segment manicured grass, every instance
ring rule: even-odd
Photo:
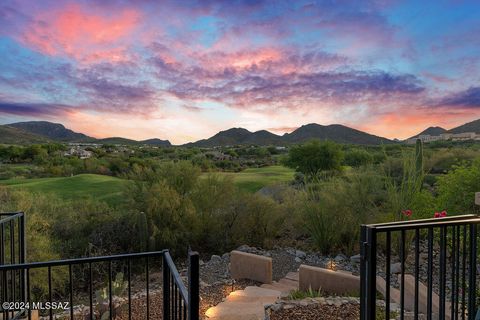
[[[278,183],[287,182],[293,180],[294,170],[281,166],[268,166],[270,167],[254,168],[249,168],[237,173],[223,172],[219,174],[224,175],[232,176],[235,183],[240,189],[253,193],[257,191],[266,186]]]
[[[122,198],[122,192],[128,181],[114,177],[92,174],[81,174],[71,177],[49,178],[21,179],[0,180],[0,185],[6,185],[16,189],[21,189],[33,192],[44,193],[52,193],[66,200],[83,199],[90,197],[99,200],[105,201],[111,204],[120,203]]]

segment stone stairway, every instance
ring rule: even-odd
[[[272,304],[281,297],[286,297],[293,291],[298,289],[298,284],[299,274],[296,272],[290,272],[282,279],[271,284],[264,284],[259,287],[255,286],[251,286],[247,287],[243,290],[237,290],[231,293],[218,305],[207,310],[206,315],[206,319],[219,320],[263,320],[265,317],[265,305]]]

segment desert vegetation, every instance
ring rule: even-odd
[[[480,147],[475,144],[452,146],[411,146],[393,145],[373,147],[342,145],[329,142],[313,141],[291,147],[281,152],[267,154],[273,166],[263,166],[264,151],[270,149],[263,146],[260,158],[247,161],[238,154],[242,150],[250,150],[261,147],[230,147],[220,152],[238,155],[228,160],[211,159],[208,167],[197,161],[211,150],[166,150],[158,149],[109,153],[104,148],[97,150],[92,158],[84,159],[61,157],[62,145],[13,146],[1,147],[2,162],[1,169],[7,179],[0,180],[0,211],[27,211],[28,260],[35,261],[141,251],[168,248],[177,256],[183,256],[189,246],[207,255],[225,252],[243,244],[260,247],[290,246],[333,255],[340,253],[351,254],[358,252],[359,224],[398,220],[430,218],[437,212],[447,211],[449,215],[477,213],[478,209],[473,204],[474,193],[480,189]],[[218,167],[215,161],[249,164],[239,172]],[[67,275],[59,270],[55,276],[59,288]],[[47,285],[40,282],[36,292],[41,295]]]

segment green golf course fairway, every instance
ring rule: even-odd
[[[72,200],[85,199],[91,197],[98,200],[101,200],[113,205],[122,203],[122,193],[125,187],[129,182],[126,180],[109,176],[93,174],[81,174],[71,177],[40,178],[26,179],[18,179],[0,180],[0,185],[5,185],[11,188],[37,193],[52,193],[65,200]],[[293,179],[294,170],[281,166],[271,166],[260,168],[250,168],[237,173],[227,172],[219,172],[220,175],[232,176],[235,184],[242,190],[253,193],[266,186],[278,183],[287,182]]]
[[[269,167],[255,168],[249,168],[237,173],[225,172],[218,173],[222,175],[232,176],[235,184],[242,190],[254,193],[255,192],[266,186],[278,183],[290,182],[293,178],[294,170],[283,166],[267,166]]]
[[[90,197],[108,202],[110,204],[120,203],[122,198],[122,192],[128,181],[123,179],[109,176],[93,174],[81,174],[71,177],[49,178],[19,179],[0,180],[0,185],[6,185],[12,188],[38,193],[52,193],[66,200],[83,199]]]

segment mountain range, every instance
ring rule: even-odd
[[[449,130],[437,126],[435,127],[430,127],[426,129],[420,133],[410,138],[416,138],[421,135],[428,135],[435,136],[439,135],[443,133],[453,133],[455,134],[460,133],[473,132],[479,134],[480,134],[480,119],[473,121],[451,129]]]
[[[139,145],[149,145],[167,147],[172,145],[168,140],[151,139],[140,141],[119,137],[114,137],[99,139],[91,137],[87,135],[70,130],[61,124],[44,121],[29,121],[27,122],[21,122],[4,125],[0,125],[0,143],[11,144],[15,143],[18,144],[39,143],[46,142],[72,142],[87,143],[110,144]]]
[[[304,142],[311,139],[331,140],[339,143],[373,145],[395,143],[396,141],[374,135],[342,125],[336,124],[324,126],[312,123],[300,127],[292,132],[281,135],[277,135],[265,130],[253,132],[243,128],[233,128],[220,132],[209,138],[182,145],[188,147],[209,147],[233,145],[284,145]],[[163,147],[171,146],[170,141],[154,138],[140,141],[119,137],[114,137],[99,139],[91,137],[85,134],[72,131],[61,124],[44,121],[15,122],[7,125],[0,125],[0,143],[9,144],[23,144],[49,142],[70,142],[131,145],[149,145]],[[439,127],[430,127],[413,137],[417,137],[422,134],[437,135],[447,132],[455,133],[468,132],[480,133],[480,119],[449,130]]]

